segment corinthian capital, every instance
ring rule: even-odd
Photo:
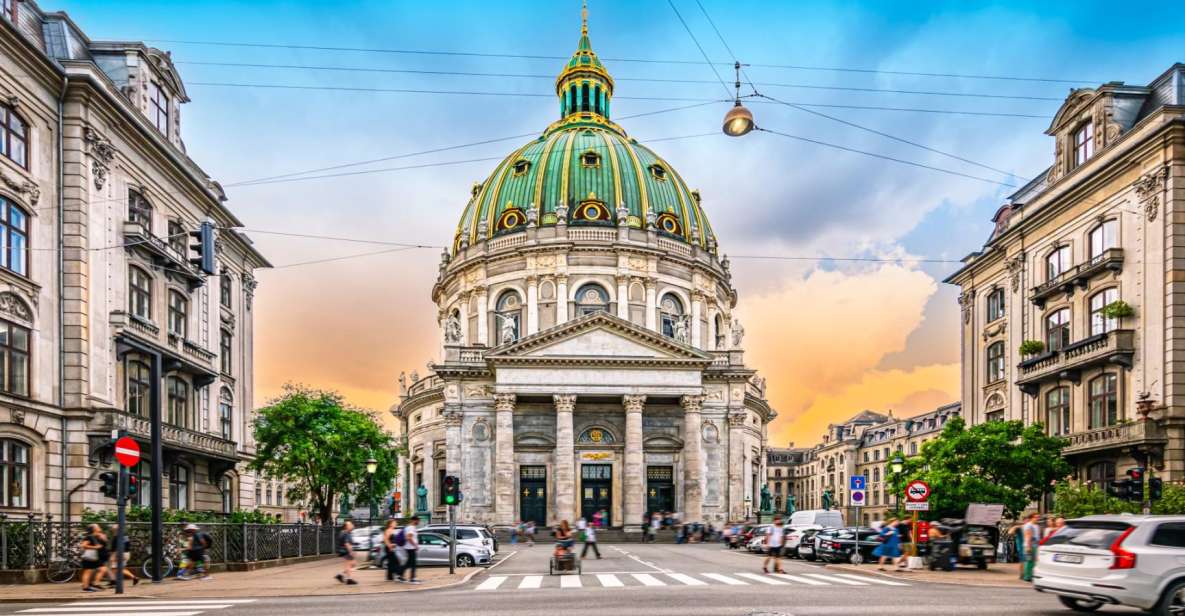
[[[683,395],[680,400],[680,404],[686,413],[697,413],[701,411],[704,396],[700,395]]]
[[[558,394],[553,396],[553,399],[557,412],[573,412],[576,400],[576,394]]]
[[[516,403],[516,394],[497,394],[494,401],[496,411],[513,411]]]
[[[646,395],[625,395],[623,398],[623,404],[627,413],[642,413],[646,399]]]

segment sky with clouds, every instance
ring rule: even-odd
[[[473,182],[485,180],[494,161],[422,166],[503,156],[528,139],[522,138],[339,170],[405,169],[238,187],[240,181],[542,131],[559,113],[551,88],[561,60],[395,53],[390,50],[568,56],[579,36],[579,2],[532,0],[489,2],[310,2],[166,0],[40,0],[44,10],[66,10],[92,39],[144,40],[171,51],[193,100],[182,111],[182,133],[189,155],[229,188],[230,206],[250,229],[441,245],[448,243]],[[712,135],[653,145],[698,190],[725,252],[732,256],[749,363],[763,371],[777,418],[770,443],[816,443],[827,426],[867,408],[909,416],[957,399],[959,389],[956,291],[940,282],[956,266],[946,263],[773,260],[761,256],[959,259],[982,244],[991,226],[988,220],[1011,188],[765,133],[738,139]],[[991,167],[994,171],[783,105],[753,103],[761,127],[1017,186],[1046,168],[1053,144],[1043,132],[1070,88],[1114,80],[1144,85],[1177,61],[1183,61],[1185,4],[1172,3],[1125,12],[1111,3],[775,2],[700,0],[760,91],[785,102],[819,105],[810,109]],[[438,340],[430,297],[439,250],[402,251],[261,272],[256,314],[257,403],[262,404],[288,380],[340,390],[357,405],[386,410],[396,399],[398,372],[424,371]],[[593,45],[617,81],[614,116],[653,112],[725,96],[708,65],[637,60],[701,60],[700,52],[667,1],[591,0],[590,27]],[[716,132],[727,104],[720,103],[621,121],[639,141]],[[277,265],[374,252],[382,246],[253,233],[257,246]],[[673,2],[713,61],[732,60],[694,0]],[[215,46],[200,40],[361,48],[380,51]],[[904,75],[897,72],[1026,77],[1069,82]],[[377,89],[469,92],[465,94],[381,92]],[[274,88],[267,85],[328,86],[337,90]],[[227,66],[261,64],[362,70]],[[438,75],[432,70],[506,75]],[[859,109],[850,107],[890,107],[915,111]]]

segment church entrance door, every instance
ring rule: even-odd
[[[669,466],[647,466],[647,512],[675,511],[674,495],[673,467]]]
[[[519,506],[520,518],[524,521],[534,521],[537,526],[546,527],[547,523],[546,516],[546,504],[547,500],[546,487],[546,466],[520,466],[519,490],[520,500]]]
[[[603,522],[604,526],[611,526],[612,498],[612,464],[583,464],[581,468],[581,516],[587,520],[591,521],[595,513],[602,510],[606,513]]]

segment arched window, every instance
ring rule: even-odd
[[[0,320],[0,383],[0,391],[21,396],[28,396],[30,375],[29,370],[29,359],[31,331],[20,325],[3,320]]]
[[[125,409],[128,413],[147,418],[149,414],[149,391],[151,386],[150,369],[146,363],[133,359],[129,359],[126,364],[126,379],[127,377]]]
[[[594,111],[599,114],[601,113],[601,89],[598,84],[594,89]]]
[[[589,85],[586,83],[581,86],[581,110],[585,112],[590,111],[591,107],[590,102],[590,94]]]
[[[223,439],[228,440],[233,440],[233,396],[229,388],[223,387],[220,392],[219,399],[219,418],[220,434]]]
[[[134,223],[138,223],[142,225],[146,231],[150,231],[153,208],[149,201],[138,191],[129,189],[128,196],[128,220]]]
[[[1103,256],[1107,250],[1118,247],[1118,222],[1115,218],[1103,222],[1089,232],[1089,254],[1092,261]]]
[[[1047,423],[1047,432],[1051,435],[1062,435],[1069,434],[1071,430],[1070,403],[1070,392],[1068,387],[1058,387],[1046,392],[1045,403]]]
[[[0,267],[24,276],[28,276],[28,253],[29,249],[28,234],[28,216],[22,209],[6,199],[0,198]]]
[[[659,306],[661,321],[661,331],[664,336],[675,338],[686,343],[687,335],[683,304],[676,295],[669,293],[663,296]]]
[[[1054,351],[1059,350],[1069,345],[1071,332],[1070,323],[1070,312],[1069,308],[1062,308],[1052,313],[1046,317],[1045,322],[1046,346],[1048,351]]]
[[[1069,270],[1071,266],[1071,251],[1069,246],[1061,246],[1052,251],[1046,258],[1046,281],[1053,280],[1063,273]]]
[[[606,291],[598,285],[594,284],[587,284],[579,288],[575,296],[577,317],[598,312],[606,312],[608,309],[609,297]]]
[[[1003,341],[997,341],[989,346],[987,350],[987,381],[990,383],[1005,379],[1005,350]]]
[[[989,293],[987,301],[987,320],[989,323],[1005,316],[1005,296],[1004,289],[997,287]]]
[[[188,467],[178,464],[174,464],[169,471],[169,507],[176,510],[184,510],[188,509],[189,500],[190,474]]]
[[[497,338],[498,344],[506,344],[511,343],[519,339],[521,331],[522,313],[522,301],[518,293],[514,291],[507,291],[500,295],[496,304],[495,314]]]
[[[151,306],[152,302],[152,278],[148,273],[136,266],[129,266],[129,312],[134,316],[146,320],[151,320],[152,316]]]
[[[873,483],[879,483],[881,479],[880,468],[878,467],[874,467],[873,472]]]
[[[1108,305],[1119,300],[1118,288],[1112,287],[1099,292],[1092,296],[1089,301],[1090,311],[1090,332],[1092,336],[1106,333],[1117,328],[1118,319],[1105,317],[1102,310]]]
[[[1074,165],[1075,167],[1082,164],[1092,157],[1094,152],[1094,135],[1093,122],[1089,120],[1083,124],[1074,132],[1073,137],[1074,148],[1073,153]]]
[[[0,507],[23,508],[29,508],[31,481],[29,475],[29,446],[23,442],[12,439],[0,438]]]
[[[715,348],[718,350],[722,350],[726,344],[726,330],[723,317],[718,312],[715,317]]]
[[[1104,374],[1090,381],[1089,386],[1089,396],[1090,422],[1089,429],[1093,429],[1115,425],[1118,420],[1118,378],[1116,374]]]
[[[185,428],[193,428],[189,399],[189,387],[187,382],[176,376],[170,376],[166,380],[167,397],[168,401],[166,422],[172,425]]]
[[[24,168],[28,168],[28,139],[27,126],[23,119],[9,107],[0,105],[0,153]]]
[[[590,444],[594,445],[609,444],[616,442],[613,434],[607,430],[600,427],[594,426],[583,431],[575,441],[580,444]]]
[[[187,337],[188,307],[189,301],[186,295],[176,290],[171,289],[168,293],[169,297],[168,308],[168,332],[183,340]]]

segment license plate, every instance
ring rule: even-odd
[[[1063,554],[1059,553],[1053,555],[1053,562],[1072,564],[1080,564],[1084,561],[1082,555],[1068,554]]]

